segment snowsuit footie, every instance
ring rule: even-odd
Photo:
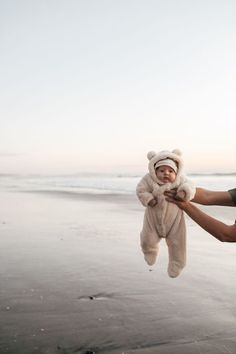
[[[154,264],[158,255],[160,240],[165,238],[168,249],[169,258],[168,273],[169,277],[177,277],[186,264],[186,229],[184,215],[183,211],[175,204],[167,202],[163,193],[174,188],[178,191],[185,191],[185,200],[191,200],[195,194],[195,188],[192,182],[185,177],[183,173],[183,162],[180,151],[176,149],[172,151],[162,151],[158,153],[151,151],[147,154],[149,161],[148,167],[149,171],[141,180],[137,185],[136,192],[139,199],[146,208],[144,216],[143,227],[140,235],[141,241],[141,246],[146,262],[150,265]],[[172,183],[163,183],[156,177],[155,166],[161,166],[161,161],[168,159],[175,162],[177,167],[176,172],[176,180]],[[147,205],[152,199],[156,199],[157,203],[154,207]]]

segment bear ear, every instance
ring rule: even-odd
[[[173,153],[180,156],[182,155],[182,152],[178,149],[174,149],[173,151],[172,149],[172,153]]]
[[[154,151],[149,151],[147,155],[148,160],[151,160],[156,154],[156,152]]]

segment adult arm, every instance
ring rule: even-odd
[[[228,225],[210,216],[201,210],[191,203],[178,199],[176,195],[176,191],[165,192],[167,201],[174,203],[183,210],[198,224],[206,231],[219,240],[223,242],[236,242],[236,225]],[[201,188],[197,188],[195,196],[192,200],[193,202],[205,205],[236,206],[234,197],[235,189],[230,191],[223,192],[211,191]]]
[[[191,201],[199,204],[206,205],[210,205],[229,206],[236,206],[236,189],[235,189],[228,191],[217,191],[207,190],[203,188],[196,188],[196,192],[195,195]],[[180,200],[182,199],[178,198],[177,192],[174,188],[174,190],[166,191],[165,193],[166,197],[170,199],[169,201]]]
[[[192,201],[199,204],[208,205],[232,206],[236,206],[233,200],[232,191],[234,190],[228,191],[214,191],[208,190],[201,188],[196,188],[196,192],[194,197]]]
[[[176,201],[176,204],[183,210],[200,226],[206,231],[216,238],[222,242],[236,242],[236,225],[227,225],[220,221],[210,216],[201,210],[191,203],[189,202]]]

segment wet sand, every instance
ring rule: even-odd
[[[0,354],[68,354],[73,353],[150,354],[213,354],[236,353],[236,245],[220,243],[187,218],[188,242],[188,255],[187,266],[178,278],[172,279],[167,276],[167,267],[168,261],[166,244],[162,241],[160,254],[157,264],[151,268],[146,265],[139,247],[139,233],[142,225],[143,209],[134,196],[108,195],[81,195],[43,191],[39,193],[1,193],[0,220],[0,257],[1,261],[0,274]],[[208,212],[224,221],[233,223],[236,215],[235,208],[208,207]]]

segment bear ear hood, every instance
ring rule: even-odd
[[[149,159],[149,164],[148,166],[149,172],[153,180],[159,184],[164,184],[156,178],[155,168],[155,164],[162,161],[163,160],[169,159],[173,161],[174,161],[177,166],[176,181],[178,183],[182,174],[183,170],[183,165],[182,154],[180,150],[178,149],[171,150],[173,151],[164,150],[157,153],[154,151],[149,151],[147,155],[148,161]]]

